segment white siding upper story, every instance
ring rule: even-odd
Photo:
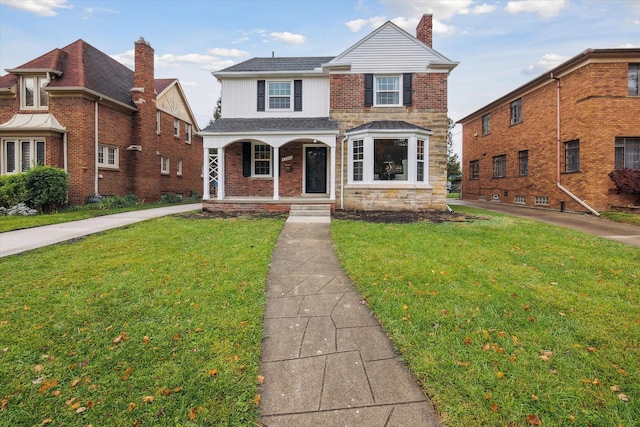
[[[273,76],[263,77],[221,79],[221,96],[223,100],[222,112],[224,118],[268,118],[291,117],[329,117],[329,75],[322,75],[317,77],[279,76]],[[302,80],[302,111],[293,111],[293,102],[290,110],[275,110],[257,111],[257,80],[264,80],[268,82],[293,82],[293,80]]]
[[[390,22],[388,22],[329,62],[328,68],[341,65],[350,65],[349,73],[404,73],[447,72],[457,64],[437,52],[406,32]]]

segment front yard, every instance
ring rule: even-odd
[[[257,422],[260,347],[265,284],[272,249],[283,224],[283,218],[200,219],[195,215],[154,220],[0,260],[0,425],[251,426]],[[333,242],[345,269],[379,319],[449,426],[609,425],[634,426],[640,418],[640,250],[573,231],[458,206],[455,211],[488,218],[471,222],[375,223],[341,219],[332,220]]]

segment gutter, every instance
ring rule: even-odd
[[[589,211],[596,216],[600,216],[600,213],[591,207],[585,202],[579,198],[561,184],[561,140],[560,99],[560,78],[555,76],[552,71],[550,74],[550,78],[556,80],[557,94],[557,112],[556,116],[557,126],[556,138],[557,146],[557,170],[556,183],[557,187]]]
[[[340,150],[341,166],[340,189],[340,210],[344,209],[343,204],[344,206],[344,172],[345,168],[344,161],[344,143],[349,139],[345,136],[342,140]]]

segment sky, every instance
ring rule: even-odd
[[[455,122],[589,48],[640,47],[640,0],[522,0],[504,1],[480,0],[229,0],[0,0],[0,75],[56,48],[61,48],[81,39],[133,69],[133,43],[142,37],[154,47],[156,58],[155,78],[178,78],[200,128],[204,128],[212,117],[216,102],[220,95],[220,85],[210,73],[254,57],[285,56],[337,56],[389,19],[414,36],[418,21],[424,13],[434,14],[433,49],[459,64],[450,74],[448,82],[448,114]],[[458,125],[454,130],[455,153],[461,154],[461,129]]]

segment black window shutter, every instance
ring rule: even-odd
[[[374,78],[373,74],[365,74],[365,106],[373,106],[374,90],[373,85],[374,87]]]
[[[251,142],[243,142],[242,151],[243,177],[251,177]]]
[[[302,80],[294,80],[294,111],[302,111]]]
[[[257,111],[265,111],[265,80],[258,80],[257,83]]]
[[[404,73],[403,76],[403,106],[412,106],[412,73]]]

